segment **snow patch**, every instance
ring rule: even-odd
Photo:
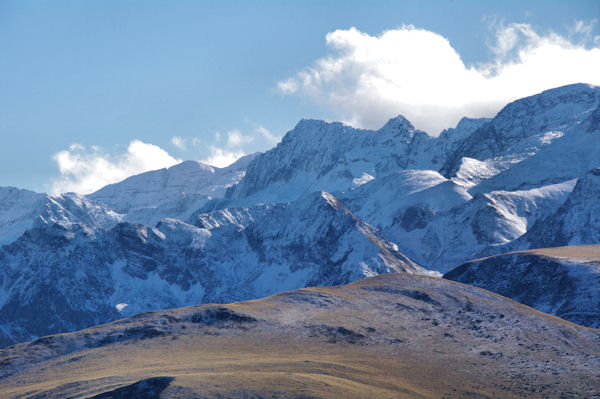
[[[115,305],[115,308],[120,312],[129,305],[126,303],[118,303],[119,304]]]
[[[352,180],[352,185],[351,189],[354,189],[374,179],[375,179],[375,177],[371,175],[366,173],[361,173],[363,174],[359,177]]]

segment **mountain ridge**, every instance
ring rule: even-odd
[[[309,285],[339,284],[370,275],[398,270],[419,273],[446,272],[473,259],[513,250],[571,243],[594,244],[599,237],[597,168],[600,164],[600,87],[573,84],[510,103],[493,119],[462,119],[455,128],[445,130],[436,139],[414,128],[402,115],[392,119],[376,131],[356,129],[344,124],[302,119],[275,148],[263,154],[254,154],[227,168],[218,169],[191,161],[163,170],[147,172],[106,187],[88,197],[69,193],[57,197],[0,187],[0,245],[0,310],[5,344],[47,333],[77,328],[150,309],[211,301],[224,302],[267,295],[277,291]],[[52,319],[52,296],[59,298],[53,305],[80,316]],[[35,308],[46,318],[36,334],[35,320]],[[88,320],[85,325],[76,324],[77,319]]]

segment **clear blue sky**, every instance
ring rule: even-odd
[[[222,136],[235,129],[242,135],[255,135],[259,126],[280,137],[302,118],[337,119],[337,112],[302,95],[284,95],[277,85],[332,52],[324,40],[328,32],[355,27],[362,32],[373,35],[408,24],[437,33],[448,39],[467,65],[489,62],[493,54],[488,46],[491,39],[490,20],[528,23],[540,32],[551,30],[565,35],[577,19],[590,23],[590,34],[599,35],[599,29],[592,21],[600,17],[600,1],[354,1],[31,1],[0,1],[0,187],[9,185],[41,191],[47,190],[49,182],[60,174],[53,155],[77,143],[89,148],[97,145],[106,153],[122,153],[133,138],[156,145],[178,159],[205,159],[218,131]],[[245,152],[267,149],[272,144],[257,138],[244,147]],[[175,135],[186,141],[186,150],[174,146],[171,140]]]

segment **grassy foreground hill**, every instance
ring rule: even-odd
[[[0,351],[0,398],[123,398],[219,398],[238,397],[401,398],[600,398],[600,330],[585,328],[545,314],[484,290],[438,278],[403,274],[385,274],[343,286],[311,288],[288,292],[263,299],[224,305],[207,305],[147,313],[78,332],[44,337],[32,342],[16,345]]]

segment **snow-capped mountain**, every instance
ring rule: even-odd
[[[482,252],[496,253],[504,251],[504,246],[524,234],[537,220],[555,212],[565,201],[576,183],[575,179],[561,183],[528,190],[514,191],[494,191],[472,197],[463,187],[433,171],[404,171],[369,183],[341,198],[357,215],[381,229],[382,234],[398,244],[400,250],[418,263],[436,270],[445,271],[460,263],[480,256]],[[416,182],[415,187],[411,186],[410,182]]]
[[[535,223],[527,232],[517,240],[506,247],[509,249],[539,248],[545,246],[557,246],[600,243],[600,168],[595,168],[585,174],[580,178],[562,206],[553,213]]]
[[[32,191],[19,189],[12,187],[0,187],[0,244],[10,243],[16,239],[26,230],[32,226],[35,219],[39,214],[41,210],[41,203],[46,195],[36,193]]]
[[[52,332],[71,330],[146,310],[215,301],[223,302],[260,297],[287,289],[345,283],[363,277],[392,271],[430,273],[424,268],[444,272],[473,259],[513,250],[569,244],[596,244],[600,238],[598,167],[600,163],[600,87],[579,84],[553,89],[508,105],[493,119],[465,119],[436,138],[415,129],[404,117],[395,117],[377,131],[355,129],[340,123],[303,120],[272,150],[246,157],[227,168],[216,168],[193,161],[131,177],[86,196],[68,194],[49,196],[12,188],[0,188],[0,244],[6,244],[0,251],[0,315],[4,344]]]
[[[376,230],[353,215],[332,195],[324,192],[307,195],[296,203],[240,209],[230,209],[197,216],[196,227],[175,219],[164,219],[154,228],[130,222],[120,223],[110,229],[92,229],[79,223],[46,225],[30,229],[15,242],[0,249],[0,275],[2,299],[0,303],[0,345],[5,345],[52,333],[76,330],[148,310],[178,307],[200,303],[223,302],[264,297],[281,291],[309,286],[344,284],[364,277],[391,272],[428,273],[397,251],[397,247],[379,235]]]
[[[258,156],[249,166],[246,176],[228,191],[226,199],[209,203],[205,209],[212,210],[241,204],[270,203],[293,200],[305,192],[317,189],[332,192],[357,215],[382,231],[387,238],[398,244],[401,251],[419,263],[435,270],[445,271],[482,254],[500,253],[506,245],[527,232],[536,222],[552,215],[561,207],[580,176],[600,163],[600,127],[599,123],[600,87],[576,84],[547,91],[509,104],[493,119],[473,120],[463,119],[456,128],[445,131],[436,139],[416,130],[402,117],[394,118],[378,131],[357,130],[341,124],[318,121],[301,121],[276,148]]]
[[[89,195],[90,198],[103,202],[118,213],[124,214],[124,220],[150,225],[155,225],[159,220],[167,217],[187,220],[193,212],[200,208],[210,199],[223,197],[227,188],[236,184],[244,175],[247,167],[257,154],[252,154],[241,158],[233,164],[224,168],[218,168],[196,161],[187,161],[171,167],[144,173],[130,177],[121,182],[109,185]]]
[[[596,167],[600,159],[600,146],[598,146],[598,132],[600,124],[596,115],[600,113],[600,87],[581,84],[575,84],[545,91],[543,93],[512,102],[504,107],[495,118],[461,140],[456,149],[448,158],[440,170],[443,175],[476,186],[472,191],[478,193],[500,190],[526,189],[560,182],[578,177],[591,168]],[[474,169],[472,160],[476,160]],[[473,176],[467,180],[465,176]]]
[[[116,213],[105,204],[87,197],[73,193],[51,196],[11,187],[0,187],[0,245],[7,244],[15,240],[29,228],[50,224],[69,225],[73,223],[81,223],[92,227],[103,228],[110,228],[123,219],[123,215]]]
[[[321,190],[335,193],[354,189],[374,179],[384,177],[402,170],[415,169],[436,170],[461,138],[468,136],[488,120],[464,118],[455,129],[448,129],[438,138],[433,138],[413,127],[402,115],[390,120],[380,129],[375,131],[356,129],[340,123],[331,123],[315,120],[301,120],[292,131],[287,133],[277,147],[257,157],[249,166],[245,177],[228,191],[226,197],[230,200],[218,203],[219,208],[233,204],[248,204],[264,202],[282,202],[294,200],[304,193]]]
[[[174,218],[186,220],[198,209],[211,199],[223,197],[227,188],[235,184],[244,176],[247,166],[257,154],[252,154],[239,159],[227,168],[218,168],[195,161],[187,161],[166,169],[152,171],[133,176],[121,182],[109,185],[87,196],[70,193],[52,196],[12,187],[0,187],[0,246],[14,241],[28,229],[41,224],[58,224],[82,223],[91,227],[109,228],[121,221],[130,221],[154,226],[162,218]]]

